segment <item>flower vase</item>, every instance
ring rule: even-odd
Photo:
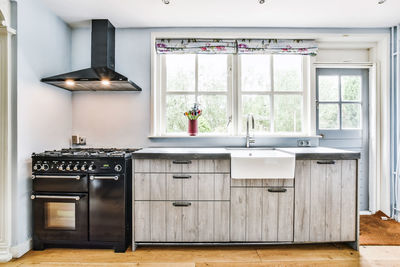
[[[188,132],[190,136],[196,136],[198,133],[198,124],[197,120],[188,120]]]

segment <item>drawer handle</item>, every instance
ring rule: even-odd
[[[191,160],[183,161],[179,161],[175,160],[174,159],[173,164],[190,164],[193,162]]]
[[[317,164],[326,164],[324,165],[331,164],[335,164],[336,162],[332,160],[333,161],[317,161]]]
[[[178,207],[187,207],[191,206],[191,203],[189,202],[173,202],[173,204],[172,202],[173,206]]]
[[[283,193],[287,191],[287,189],[283,188],[270,188],[269,187],[268,192],[275,193]]]
[[[173,175],[173,179],[190,179],[191,177],[191,175]]]

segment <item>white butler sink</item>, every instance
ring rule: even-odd
[[[231,177],[234,179],[293,179],[295,170],[295,155],[277,150],[271,149],[253,149],[231,149]]]

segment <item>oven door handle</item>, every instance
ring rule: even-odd
[[[79,175],[72,175],[74,176],[68,175],[32,175],[32,179],[71,179],[80,180],[81,178],[81,176]]]
[[[53,195],[31,195],[31,198],[32,200],[37,199],[59,199],[74,200],[78,201],[80,200],[80,196],[69,196]]]
[[[117,181],[119,178],[119,176],[118,175],[112,176],[97,176],[91,175],[90,178],[90,180],[113,180]]]

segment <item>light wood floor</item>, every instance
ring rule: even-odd
[[[357,252],[342,245],[303,245],[301,246],[275,246],[253,247],[139,247],[135,253],[128,249],[127,253],[115,254],[112,250],[98,249],[47,249],[43,251],[31,251],[22,257],[0,266],[16,266],[25,267],[29,266],[52,267],[69,267],[80,266],[85,267],[102,266],[167,267],[233,267],[244,266],[249,267],[272,266],[376,266],[400,266],[400,246],[364,246]]]

